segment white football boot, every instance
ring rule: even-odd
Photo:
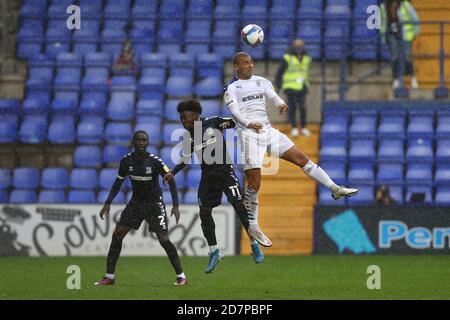
[[[261,230],[258,224],[250,224],[248,230],[249,236],[253,239],[255,240],[263,246],[266,247],[270,247],[272,246],[272,242],[271,241]]]
[[[358,193],[358,189],[352,188],[347,188],[343,186],[338,186],[338,190],[337,190],[331,194],[334,200],[337,200],[341,198],[342,197],[350,197],[355,195]]]

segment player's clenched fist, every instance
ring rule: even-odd
[[[179,207],[177,206],[173,206],[172,210],[171,211],[171,216],[175,216],[176,221],[177,225],[180,218],[180,214]]]
[[[280,104],[279,107],[279,114],[281,115],[287,113],[288,109],[289,109],[287,105],[285,104]]]
[[[256,133],[260,133],[259,132],[263,127],[263,125],[257,122],[250,122],[247,126],[247,128],[252,129],[256,131]]]

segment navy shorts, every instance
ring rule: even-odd
[[[165,204],[161,201],[162,202],[144,203],[140,203],[132,202],[128,203],[124,210],[122,212],[118,224],[137,230],[140,226],[143,220],[147,221],[149,225],[149,231],[157,233],[163,231],[168,231],[168,222]]]

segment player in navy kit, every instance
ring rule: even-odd
[[[110,212],[110,205],[120,189],[125,177],[129,175],[132,185],[132,198],[123,211],[113,234],[107,260],[107,274],[95,285],[113,285],[115,268],[122,248],[122,241],[130,229],[138,230],[143,220],[148,221],[150,232],[155,232],[160,244],[166,252],[177,275],[175,285],[187,285],[187,279],[183,272],[176,248],[168,238],[168,224],[166,211],[159,182],[159,176],[164,176],[170,172],[169,168],[163,163],[161,159],[146,151],[148,144],[148,134],[144,131],[137,131],[133,136],[134,152],[129,153],[121,160],[118,174],[100,214],[101,219]],[[180,213],[178,206],[178,196],[175,181],[171,180],[169,184],[173,202],[171,216],[174,215],[178,224]]]
[[[217,247],[217,242],[215,232],[215,224],[212,215],[212,209],[220,205],[223,191],[225,193],[229,201],[234,208],[252,241],[251,247],[255,263],[261,263],[264,258],[263,254],[258,245],[257,236],[249,226],[248,213],[243,201],[243,195],[230,158],[226,150],[226,145],[222,130],[228,128],[233,128],[235,124],[231,118],[214,117],[208,118],[200,118],[202,108],[198,100],[187,100],[179,103],[177,109],[180,114],[180,119],[185,129],[189,132],[190,140],[185,139],[184,143],[188,142],[190,146],[185,146],[184,155],[179,164],[168,174],[164,178],[165,182],[172,181],[173,176],[183,169],[190,160],[191,154],[195,152],[201,164],[202,174],[198,192],[200,211],[201,226],[210,249],[210,259],[205,272],[209,273],[214,270],[218,262],[222,260],[224,255]]]

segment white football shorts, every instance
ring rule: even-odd
[[[241,162],[244,166],[244,171],[257,168],[263,168],[264,155],[267,152],[274,156],[280,157],[287,151],[295,145],[287,136],[271,126],[266,126],[258,133],[251,129],[237,130],[240,152]]]

